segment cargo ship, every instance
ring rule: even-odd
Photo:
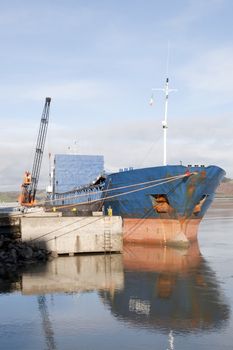
[[[197,240],[198,227],[202,219],[213,200],[215,191],[225,173],[224,170],[216,166],[187,167],[178,165],[170,166],[165,166],[130,170],[126,172],[121,172],[109,175],[105,181],[105,186],[107,197],[104,202],[105,213],[111,207],[113,214],[122,216],[123,220],[123,224],[124,242],[133,243],[185,244]]]
[[[205,167],[204,165],[185,166],[181,165],[167,165],[167,158],[167,109],[169,92],[174,90],[167,87],[170,80],[166,79],[165,89],[161,89],[165,92],[165,115],[162,124],[164,139],[163,166],[134,169],[130,168],[120,172],[99,176],[92,184],[64,193],[53,193],[52,198],[53,204],[57,209],[66,212],[72,207],[78,215],[90,214],[94,211],[103,210],[106,215],[117,215],[123,217],[123,238],[125,243],[136,243],[186,245],[197,239],[198,226],[205,213],[213,200],[215,191],[226,171],[215,165]]]

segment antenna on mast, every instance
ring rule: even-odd
[[[157,91],[161,91],[165,92],[165,105],[164,120],[162,121],[163,135],[163,152],[163,165],[166,166],[167,164],[167,130],[168,126],[167,119],[168,105],[168,101],[169,93],[171,92],[175,92],[178,90],[176,89],[169,89],[168,66],[169,67],[170,47],[169,41],[168,43],[167,61],[166,70],[167,76],[165,86],[165,88],[154,88],[153,87],[152,92]]]
[[[166,70],[166,75],[168,78],[169,74],[169,67],[170,53],[170,43],[168,40],[167,49],[167,55]]]

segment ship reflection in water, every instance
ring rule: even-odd
[[[233,278],[232,274],[233,256],[233,243],[231,239],[233,223],[233,200],[220,199],[209,211],[207,217],[200,226],[200,250],[197,242],[185,248],[155,246],[125,245],[123,254],[99,255],[82,255],[70,257],[60,257],[40,266],[31,267],[23,271],[7,271],[0,267],[0,348],[6,350],[46,349],[53,350],[86,349],[117,350],[121,349],[126,350],[137,349],[144,350],[159,349],[163,350],[232,349],[233,337],[233,321],[231,308],[233,304]]]
[[[206,333],[222,329],[229,320],[230,310],[221,291],[215,275],[200,253],[198,244],[196,243],[185,249],[132,245],[126,245],[122,254],[63,257],[57,258],[46,264],[26,271],[9,283],[0,284],[1,291],[5,293],[17,290],[24,294],[23,299],[18,292],[11,300],[19,298],[19,306],[26,298],[31,304],[33,299],[37,302],[31,312],[37,310],[48,349],[56,349],[56,345],[63,341],[61,337],[65,337],[68,345],[76,347],[77,339],[82,342],[83,348],[88,341],[91,349],[99,341],[99,347],[104,349],[106,338],[111,342],[116,338],[116,343],[112,348],[117,350],[118,335],[116,329],[123,334],[122,341],[126,338],[133,342],[138,341],[135,333],[132,338],[132,331],[145,330],[144,342],[148,340],[148,332],[159,337],[165,337],[171,349],[173,349],[174,334],[184,335],[188,333]],[[19,332],[11,339],[12,345],[3,349],[14,349],[19,337],[28,337],[28,333],[15,320],[13,315],[11,321]],[[5,337],[4,328],[0,328],[0,336],[4,337],[3,345],[9,344],[9,338]],[[37,339],[38,343],[36,349],[41,349],[42,343]],[[74,298],[75,295],[82,295],[81,299]],[[79,305],[75,304],[75,300],[79,300]],[[51,300],[48,295],[54,295]]]
[[[112,314],[120,321],[124,321],[132,325],[149,329],[159,329],[167,332],[171,330],[178,332],[187,332],[209,330],[215,330],[224,326],[229,317],[229,308],[222,295],[214,273],[200,254],[198,243],[194,243],[188,249],[177,249],[169,247],[161,247],[125,246],[123,258],[124,272],[124,288],[115,292],[114,295],[108,292],[100,293],[102,299],[110,306]]]

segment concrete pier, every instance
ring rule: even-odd
[[[67,254],[72,255],[78,253],[90,253],[113,252],[122,252],[122,221],[121,217],[115,216],[65,217],[60,217],[46,216],[46,212],[44,216],[31,216],[21,217],[21,235],[22,241],[26,241],[41,248],[54,252],[54,254]]]

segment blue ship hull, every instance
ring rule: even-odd
[[[105,214],[111,208],[113,215],[120,215],[123,219],[123,234],[124,242],[137,243],[181,244],[185,245],[197,239],[197,233],[199,224],[202,218],[213,201],[215,191],[225,173],[224,170],[216,166],[201,167],[197,166],[193,167],[187,167],[179,165],[170,166],[165,166],[146,168],[126,171],[112,174],[108,176],[105,182],[105,193],[106,199],[104,200]]]
[[[162,214],[167,214],[162,217],[177,219],[182,217],[189,218],[202,218],[213,200],[215,191],[226,171],[216,166],[200,167],[188,167],[175,165],[173,166],[164,166],[138,169],[115,173],[108,176],[105,183],[105,190],[107,190],[107,196],[116,195],[116,197],[105,200],[105,211],[110,206],[113,211],[113,215],[119,215],[125,218],[161,218]],[[159,195],[165,195],[170,206],[173,210],[168,213],[160,213],[154,210],[155,197]],[[188,174],[185,177],[176,179],[170,182],[160,184],[157,182],[153,185],[152,181],[158,179],[163,179]],[[195,207],[205,196],[205,200],[198,213],[193,213]],[[135,184],[135,187],[127,187]],[[140,183],[144,183],[141,185],[136,185]],[[190,177],[187,172],[191,173]],[[122,195],[127,192],[127,195]],[[122,187],[124,188],[116,190]]]
[[[202,218],[213,201],[215,191],[225,173],[224,170],[216,166],[210,166],[206,167],[202,166],[187,167],[180,165],[169,165],[165,166],[136,169],[115,173],[100,178],[90,186],[86,186],[71,192],[56,194],[53,200],[54,205],[60,210],[70,212],[75,206],[77,215],[91,215],[92,211],[99,211],[103,207],[106,215],[111,214],[123,217],[123,238],[125,243],[129,242],[132,243],[186,244],[197,239],[198,226]]]

